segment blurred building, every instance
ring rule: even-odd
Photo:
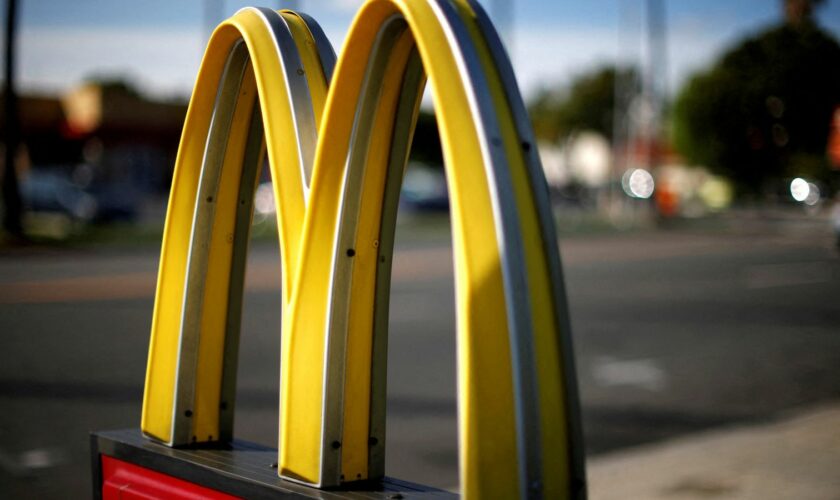
[[[17,168],[26,170],[31,163],[46,164],[53,164],[79,155],[81,150],[81,144],[78,138],[74,137],[68,130],[64,110],[60,100],[55,97],[39,95],[23,95],[18,97],[18,103],[23,141],[21,158]],[[0,130],[2,137],[6,138],[5,122],[0,122]],[[5,99],[0,99],[0,113],[5,114]]]
[[[29,168],[61,170],[70,173],[81,166],[88,170],[88,181],[103,184],[124,184],[144,192],[164,192],[168,190],[182,126],[187,106],[182,102],[163,102],[147,99],[122,82],[85,83],[62,96],[34,95],[23,94],[18,99],[21,122],[22,154],[18,166],[24,178]],[[0,123],[0,132],[5,134]]]
[[[840,171],[840,106],[837,106],[834,111],[827,149],[827,153],[832,167],[835,171]]]

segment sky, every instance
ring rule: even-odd
[[[361,0],[146,0],[142,2],[122,0],[19,0],[18,79],[22,92],[60,93],[93,76],[126,78],[147,93],[157,97],[187,97],[191,91],[212,19],[213,25],[246,5],[262,5],[277,8],[299,8],[319,21],[338,52]],[[507,38],[520,87],[527,98],[538,89],[565,85],[575,76],[604,64],[638,62],[644,53],[644,0],[509,0],[481,0]],[[664,0],[667,24],[667,89],[673,93],[693,73],[711,64],[728,46],[781,20],[781,0]],[[840,0],[829,0],[817,13],[818,24],[840,39]]]

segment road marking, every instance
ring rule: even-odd
[[[55,448],[40,448],[25,451],[19,454],[13,454],[0,450],[0,469],[1,469],[13,475],[26,475],[34,473],[41,470],[57,466],[67,461],[67,453],[61,449]]]
[[[592,374],[597,384],[604,387],[625,386],[636,387],[655,392],[662,391],[666,386],[666,373],[657,362],[650,358],[620,360],[607,356],[595,358],[591,366]]]

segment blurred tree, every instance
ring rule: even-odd
[[[617,68],[613,66],[605,66],[583,74],[574,79],[568,90],[544,89],[539,92],[529,105],[529,111],[537,137],[544,140],[554,141],[576,130],[594,130],[612,140],[614,131],[614,123],[616,100],[616,84],[621,88],[631,88],[637,86],[638,78],[636,70],[631,68]]]
[[[711,68],[694,76],[679,93],[674,108],[674,141],[677,148],[689,161],[704,165],[733,179],[741,195],[757,195],[771,183],[785,177],[796,176],[824,179],[829,175],[826,147],[833,110],[840,102],[840,44],[814,24],[812,16],[813,7],[821,2],[802,0],[784,0],[786,23],[745,40],[730,50]]]
[[[93,74],[83,79],[84,83],[94,84],[100,87],[104,93],[111,93],[141,98],[143,97],[141,93],[131,79],[127,77],[116,75],[107,75]]]

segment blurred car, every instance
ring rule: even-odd
[[[417,212],[444,212],[449,210],[449,200],[445,174],[442,167],[436,168],[417,163],[410,163],[407,167],[401,188],[400,203],[401,208]],[[254,220],[255,224],[261,224],[268,220],[274,220],[276,209],[274,199],[274,190],[270,180],[259,184],[256,190],[254,205],[255,211]]]
[[[97,214],[98,205],[95,197],[84,190],[59,171],[53,171],[45,169],[34,169],[29,171],[27,175],[21,182],[21,193],[25,208],[28,212],[56,214],[65,216],[74,221],[81,222],[91,222]]]
[[[86,165],[80,165],[76,167],[56,166],[32,168],[21,181],[21,192],[25,207],[29,213],[63,215],[75,222],[89,223],[94,222],[130,221],[136,218],[140,201],[140,193],[134,185],[126,181],[112,182],[96,179],[90,167]]]
[[[97,208],[95,216],[95,222],[133,221],[137,217],[140,200],[140,193],[135,187],[125,182],[118,183],[100,183],[94,184],[85,191],[95,198]]]
[[[449,199],[445,174],[442,167],[436,168],[418,163],[410,163],[407,167],[401,190],[400,204],[404,208],[415,211],[443,212],[449,210]]]

